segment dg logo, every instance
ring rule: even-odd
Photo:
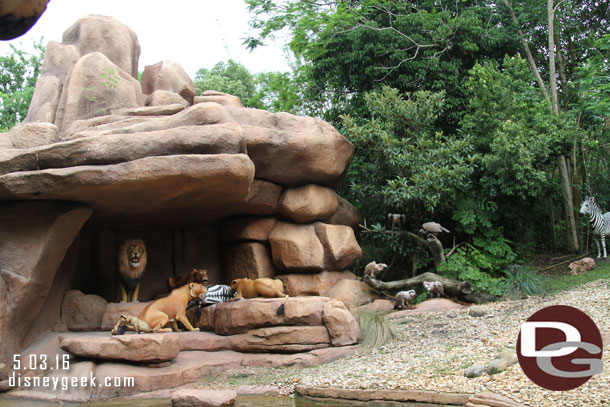
[[[570,390],[578,387],[586,382],[594,375],[602,373],[603,367],[602,357],[603,351],[603,345],[600,332],[595,323],[583,312],[575,308],[567,306],[551,306],[538,311],[522,324],[517,343],[517,354],[520,365],[527,377],[539,386],[549,390],[562,391]]]

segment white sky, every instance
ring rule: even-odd
[[[249,52],[242,43],[249,30],[247,5],[241,0],[51,0],[45,12],[36,24],[28,33],[14,40],[0,42],[0,56],[10,53],[9,43],[26,50],[32,42],[44,37],[43,44],[51,40],[61,42],[63,32],[81,17],[90,14],[99,14],[113,17],[130,28],[137,34],[141,49],[139,64],[139,70],[143,71],[145,66],[167,59],[178,62],[192,78],[199,68],[212,68],[218,61],[225,61],[231,58],[243,64],[252,72],[277,71],[285,71],[289,70],[281,45],[273,44]]]

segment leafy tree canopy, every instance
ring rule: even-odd
[[[44,49],[41,38],[38,43],[34,45],[35,52],[31,54],[17,48],[12,44],[9,45],[11,49],[11,53],[6,56],[0,56],[0,130],[7,131],[18,124],[26,117],[31,99],[34,91],[35,85],[41,70],[44,53]]]

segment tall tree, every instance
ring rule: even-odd
[[[12,52],[6,56],[0,56],[0,130],[7,131],[18,124],[26,117],[29,106],[42,65],[44,54],[44,49],[41,38],[38,43],[34,45],[34,53],[30,53],[16,48],[13,44],[9,44]]]

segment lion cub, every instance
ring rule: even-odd
[[[131,328],[135,330],[137,334],[142,333],[140,332],[147,333],[153,332],[149,325],[145,322],[132,315],[121,314],[118,322],[111,331],[111,335],[123,335],[125,331],[129,328]]]
[[[193,299],[199,298],[207,292],[206,286],[196,283],[191,283],[175,289],[166,297],[156,300],[144,308],[140,314],[139,319],[147,323],[151,328],[153,332],[171,332],[172,328],[163,328],[168,322],[173,321],[176,328],[175,321],[179,321],[190,331],[199,331],[199,328],[194,328],[186,316],[186,309],[189,302]]]

